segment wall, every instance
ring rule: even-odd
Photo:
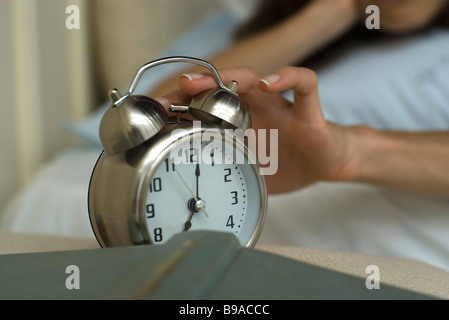
[[[17,186],[17,138],[15,134],[14,111],[15,113],[13,87],[12,81],[13,67],[11,64],[12,58],[12,51],[8,50],[11,46],[11,39],[10,35],[12,32],[10,12],[11,12],[11,2],[3,0],[0,3],[2,9],[0,12],[0,39],[3,39],[0,49],[0,94],[1,98],[0,107],[1,112],[0,121],[0,136],[1,142],[0,146],[1,150],[0,155],[0,205],[3,204]]]
[[[92,46],[94,53],[94,63],[98,72],[99,88],[105,98],[108,90],[112,88],[127,89],[136,72],[141,66],[154,58],[158,58],[163,51],[189,27],[195,24],[201,17],[219,6],[220,1],[216,0],[95,0],[89,2],[91,12]]]

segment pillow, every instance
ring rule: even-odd
[[[367,125],[376,129],[416,131],[423,130],[449,130],[449,29],[434,29],[404,37],[375,40],[369,43],[346,48],[344,54],[336,56],[330,63],[324,64],[316,69],[319,81],[319,95],[324,114],[327,120],[343,125]],[[289,99],[293,98],[289,91]]]
[[[320,84],[322,101],[325,114],[329,120],[338,122],[346,125],[361,124],[366,124],[378,129],[397,130],[449,130],[449,30],[442,30],[436,29],[397,39],[387,39],[377,43],[373,43],[353,51],[335,65],[321,74]]]

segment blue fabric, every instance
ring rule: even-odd
[[[378,129],[407,130],[415,131],[424,130],[449,130],[449,30],[433,30],[426,33],[403,39],[391,40],[373,43],[368,46],[353,49],[342,58],[329,66],[318,71],[320,99],[326,118],[331,121],[345,125],[366,124]]]

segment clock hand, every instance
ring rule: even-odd
[[[181,180],[193,198],[196,202],[202,202],[202,204],[198,209],[198,210],[203,212],[206,216],[206,217],[210,217],[204,208],[204,201],[201,200],[196,197],[195,196],[192,191],[189,187],[188,185],[179,172],[175,166],[175,171],[178,175]]]
[[[199,182],[200,170],[199,165],[197,162],[195,171],[196,181],[196,197],[199,201],[200,198],[199,197]]]
[[[199,195],[199,181],[200,171],[199,164],[196,164],[195,174],[196,178],[196,198],[194,199],[195,203],[195,204],[189,202],[189,206],[191,205],[195,206],[195,210],[191,210],[187,221],[185,222],[183,232],[188,231],[191,227],[192,225],[191,220],[193,217],[194,213],[198,211],[199,207],[197,206],[201,206],[201,203],[205,203],[202,201],[198,201],[200,200]],[[179,174],[178,172],[178,175],[182,178]]]
[[[183,231],[188,231],[192,225],[191,222],[191,220],[195,211],[192,210],[190,213],[190,214],[187,221],[185,223]]]
[[[204,212],[205,204],[204,200],[201,199],[197,200],[193,198],[192,198],[188,201],[187,206],[189,208],[190,212],[188,219],[185,223],[184,226],[184,230],[182,231],[188,231],[192,225],[191,222],[192,219],[194,214],[197,212],[202,211]]]

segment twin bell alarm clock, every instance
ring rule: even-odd
[[[248,146],[247,139],[241,139],[234,133],[244,131],[250,127],[250,116],[247,108],[237,95],[237,83],[233,80],[228,87],[224,85],[216,68],[207,61],[189,57],[168,57],[147,63],[140,68],[127,93],[122,95],[115,89],[110,91],[111,104],[102,117],[99,130],[100,139],[104,149],[96,163],[91,176],[88,194],[89,218],[96,237],[102,247],[125,246],[143,244],[163,244],[175,234],[195,230],[206,230],[233,233],[241,244],[248,247],[254,246],[261,232],[266,213],[267,195],[265,180],[256,157]],[[189,105],[170,104],[169,112],[156,100],[146,96],[133,94],[141,75],[149,69],[166,63],[189,63],[204,66],[213,74],[218,86],[194,96]],[[190,117],[182,117],[182,113],[188,113]]]

